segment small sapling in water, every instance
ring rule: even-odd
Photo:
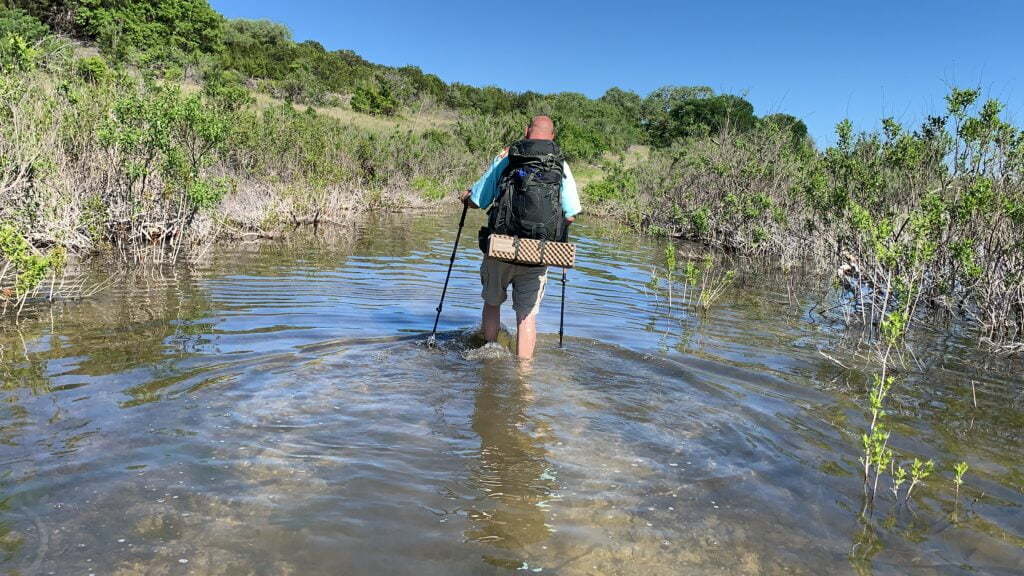
[[[673,299],[672,296],[673,278],[676,267],[676,252],[674,244],[670,241],[666,247],[665,253],[666,261],[668,295],[669,307],[671,308]]]
[[[916,457],[911,465],[910,474],[910,482],[905,499],[905,503],[909,505],[913,490],[915,486],[921,483],[931,475],[934,470],[934,462],[930,460],[923,462]]]
[[[899,495],[901,487],[906,481],[907,477],[907,472],[905,467],[901,465],[897,466],[894,458],[890,463],[890,470],[892,482],[891,490],[897,503],[899,502]]]
[[[960,486],[963,484],[963,478],[969,467],[966,462],[960,462],[953,465],[955,475],[954,478],[955,492],[954,515],[954,520],[955,520],[957,512]]]

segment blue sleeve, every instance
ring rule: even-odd
[[[578,194],[577,184],[567,163],[564,163],[564,174],[561,189],[561,204],[563,212],[566,218],[572,218],[582,211],[581,203]]]
[[[487,209],[497,195],[498,189],[498,185],[500,178],[508,164],[508,157],[503,154],[496,157],[487,172],[472,186],[470,200],[477,206],[482,209]]]

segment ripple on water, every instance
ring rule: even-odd
[[[556,271],[541,312],[539,354],[530,365],[515,361],[511,335],[485,347],[473,333],[479,317],[478,252],[467,247],[455,267],[436,346],[425,345],[454,233],[449,221],[422,215],[339,244],[316,239],[223,248],[202,269],[132,279],[98,298],[4,332],[0,394],[0,562],[0,571],[28,573],[201,574],[462,574],[535,572],[563,574],[844,574],[866,565],[878,574],[979,572],[1007,574],[1024,572],[1024,538],[1017,514],[1023,503],[1020,382],[993,365],[980,374],[969,348],[959,341],[919,359],[929,370],[895,395],[893,445],[911,456],[970,459],[969,483],[961,497],[963,521],[952,526],[947,473],[922,488],[914,513],[882,504],[872,525],[861,524],[856,439],[864,423],[857,377],[849,379],[816,350],[842,351],[779,288],[747,280],[703,316],[647,286],[661,248],[633,238],[614,238],[580,229],[580,266],[569,274],[565,349],[557,349],[559,290]]]

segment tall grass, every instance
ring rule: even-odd
[[[367,208],[423,205],[472,180],[488,155],[500,149],[502,133],[480,129],[477,121],[462,121],[452,133],[432,129],[376,128],[357,127],[311,109],[282,104],[253,108],[247,92],[208,85],[203,91],[184,90],[178,81],[109,66],[102,58],[74,59],[66,44],[44,53],[38,46],[6,56],[0,87],[0,190],[5,200],[0,207],[0,220],[40,246],[61,245],[79,253],[110,246],[126,260],[175,258],[226,230],[262,228],[342,218]]]
[[[504,142],[509,124],[480,118],[459,120],[449,132],[411,122],[413,128],[357,125],[307,107],[264,102],[258,107],[245,87],[213,78],[199,91],[176,79],[113,65],[99,57],[76,58],[70,44],[50,36],[34,42],[8,42],[0,52],[0,222],[9,241],[0,257],[0,303],[22,305],[40,282],[26,283],[28,277],[53,277],[64,258],[47,254],[80,255],[112,250],[123,263],[166,262],[203,253],[216,238],[233,235],[272,235],[295,225],[341,222],[364,210],[432,206],[450,191],[467,185]],[[49,262],[43,271],[35,264]]]

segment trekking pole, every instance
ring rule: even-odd
[[[440,301],[436,309],[436,315],[431,335],[428,339],[427,343],[430,347],[436,344],[436,332],[446,293],[457,251],[465,221],[469,205],[465,201],[459,224],[458,230],[450,260],[448,269]]]
[[[561,309],[560,314],[559,339],[559,348],[563,347],[564,324],[565,302],[567,275],[567,269],[563,267],[562,282]]]

